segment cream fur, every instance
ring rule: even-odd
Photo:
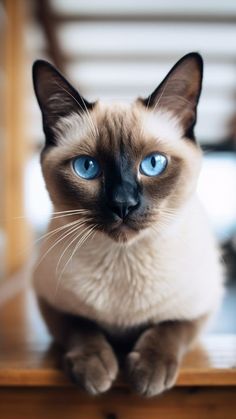
[[[56,133],[57,142],[61,146],[72,147],[87,135],[96,136],[96,128],[99,123],[96,116],[101,113],[110,109],[109,104],[99,102],[99,109],[96,113],[90,112],[90,114],[85,113],[82,115],[74,112],[68,116],[60,119],[56,124],[54,129]],[[140,122],[141,126],[141,131],[155,136],[163,141],[171,139],[171,141],[179,141],[183,136],[183,130],[177,117],[173,115],[170,111],[164,111],[161,109],[154,112],[146,111],[142,111],[142,118]],[[129,104],[123,103],[113,103],[112,106],[113,111],[120,112],[129,113],[131,109]]]
[[[154,112],[146,111],[143,115],[143,131],[152,135],[156,136],[164,141],[170,139],[170,137],[172,141],[179,141],[183,136],[183,129],[177,117],[173,115],[170,111],[164,111],[160,109]]]
[[[65,245],[61,243],[53,248],[45,258],[36,271],[35,278],[35,287],[38,294],[44,298],[54,307],[67,312],[85,316],[95,320],[108,329],[132,326],[148,321],[158,322],[170,319],[194,319],[206,313],[214,312],[220,303],[223,292],[222,269],[219,262],[219,256],[204,213],[195,195],[179,216],[173,227],[168,233],[159,235],[151,230],[147,230],[141,234],[138,240],[126,245],[116,243],[101,233],[97,233],[94,238],[89,240],[81,247],[68,265],[59,284],[56,272],[56,265]],[[42,254],[55,242],[50,240],[41,249]],[[49,229],[57,228],[60,223],[53,220]]]

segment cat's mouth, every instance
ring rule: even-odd
[[[153,217],[149,213],[135,214],[131,214],[126,217],[122,218],[117,215],[107,212],[104,218],[104,213],[93,213],[93,218],[96,222],[97,230],[108,236],[112,239],[117,242],[127,242],[136,238],[140,235],[140,233],[150,227]]]
[[[110,237],[116,241],[122,242],[126,242],[132,239],[139,234],[139,233],[142,228],[140,224],[139,225],[135,222],[129,219],[123,219],[125,220],[120,220],[108,228],[107,228],[106,232]]]

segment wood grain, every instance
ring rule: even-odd
[[[5,389],[0,392],[0,417],[6,419],[85,419],[179,419],[235,419],[236,403],[235,393],[235,388],[228,389],[224,387],[212,388],[204,388],[200,387],[196,389],[178,388],[153,399],[143,399],[131,394],[125,389],[115,389],[107,394],[97,397],[90,397],[83,393],[79,393],[77,389],[71,388],[53,388]]]
[[[64,375],[60,368],[60,350],[52,342],[40,317],[32,291],[27,288],[0,308],[0,386],[49,387],[67,387],[71,385]],[[182,366],[176,386],[236,386],[236,335],[206,335],[202,340],[186,357]],[[115,386],[121,389],[124,385],[120,376]]]

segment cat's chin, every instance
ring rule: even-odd
[[[120,225],[113,229],[107,231],[106,234],[112,239],[117,242],[124,243],[126,243],[134,240],[139,234],[139,230],[135,229],[131,227],[126,224],[120,224]]]

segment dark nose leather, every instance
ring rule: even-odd
[[[120,217],[122,219],[124,219],[131,211],[137,207],[138,203],[136,200],[131,200],[124,202],[119,202],[113,203],[110,207],[113,213],[114,213]]]
[[[137,208],[139,204],[139,200],[137,192],[131,187],[130,188],[128,184],[120,186],[119,186],[113,191],[112,198],[109,203],[109,206],[113,213],[117,215],[122,219],[123,219],[132,211],[136,208]]]

